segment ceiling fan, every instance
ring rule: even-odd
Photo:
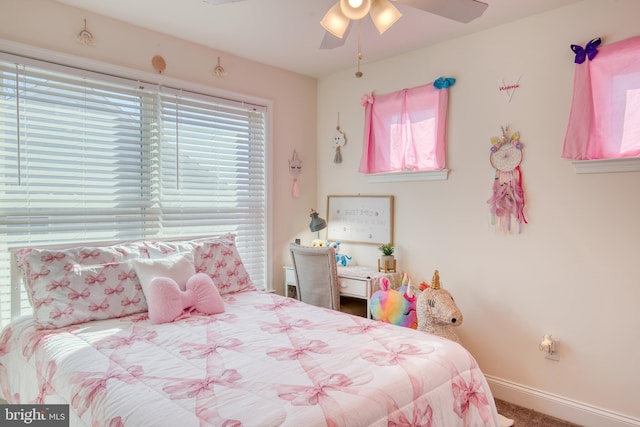
[[[321,44],[320,49],[332,49],[343,45],[352,20],[360,20],[370,15],[378,31],[382,34],[396,22],[402,15],[390,0],[338,0],[329,10],[322,19],[320,24],[326,31]],[[460,22],[465,23],[472,21],[482,15],[488,6],[488,4],[478,0],[395,0],[395,2]],[[201,0],[205,2],[215,5],[245,0]]]
[[[348,32],[351,21],[363,19],[368,13],[380,34],[384,33],[388,29],[403,15],[399,11],[390,0],[340,0],[330,8],[321,21],[321,25],[327,31],[321,44],[321,49],[330,49],[344,45],[345,37]],[[476,0],[396,0],[397,3],[402,4],[460,22],[467,23],[482,15],[489,4]]]

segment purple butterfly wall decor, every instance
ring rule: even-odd
[[[598,37],[591,40],[587,44],[584,48],[578,45],[571,45],[571,50],[575,53],[575,57],[574,62],[577,64],[581,64],[588,58],[590,61],[594,59],[598,52],[597,47],[602,43],[601,38]]]

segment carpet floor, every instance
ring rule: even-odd
[[[525,408],[497,399],[495,399],[497,409],[499,414],[514,421],[513,426],[516,427],[580,427],[578,425],[549,416],[530,409]]]

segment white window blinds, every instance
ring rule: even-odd
[[[160,89],[134,81],[44,64],[22,65],[13,58],[0,57],[0,287],[0,323],[10,319],[9,248],[27,245],[85,242],[216,234],[230,232],[237,233],[238,248],[253,281],[258,285],[264,285],[266,265],[265,124],[266,108],[173,89]],[[27,309],[28,303],[24,297],[21,308]]]
[[[223,104],[195,95],[164,89],[160,95],[162,120],[160,168],[162,195],[160,199],[163,233],[171,235],[182,235],[196,228],[199,234],[215,234],[232,231],[237,234],[239,251],[254,283],[264,285],[266,208],[265,175],[265,114],[262,108],[229,102]]]

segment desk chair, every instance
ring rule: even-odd
[[[335,248],[331,247],[309,247],[296,244],[290,244],[290,250],[297,283],[297,291],[298,299],[306,303],[317,306],[338,310],[340,309],[340,297]]]

